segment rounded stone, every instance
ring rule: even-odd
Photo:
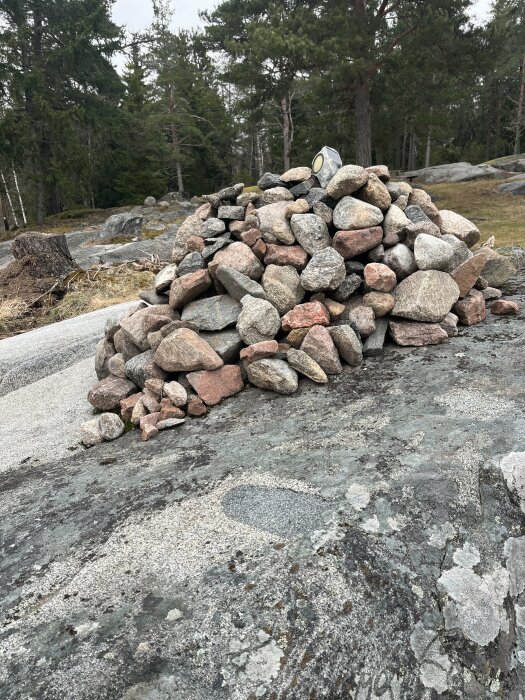
[[[297,241],[308,254],[311,255],[331,246],[331,238],[326,224],[321,217],[314,214],[296,214],[292,216],[290,224],[293,233]]]
[[[323,290],[335,290],[341,285],[346,276],[346,270],[343,257],[333,248],[327,248],[317,253],[315,253],[305,269],[301,274],[300,280],[303,288],[309,291],[315,292]]]
[[[372,290],[380,292],[391,292],[397,284],[397,279],[395,273],[386,265],[379,263],[370,263],[365,267],[364,274],[364,278],[366,283]]]
[[[400,316],[411,320],[432,323],[438,323],[443,320],[454,304],[458,301],[460,294],[459,287],[448,273],[437,271],[418,271],[401,282],[395,290],[396,304],[392,312],[393,316]]]
[[[237,329],[243,341],[247,345],[251,345],[268,340],[273,340],[275,336],[280,330],[281,322],[280,316],[276,308],[268,301],[260,299],[247,295],[242,300],[242,309],[237,322]]]
[[[434,236],[423,233],[417,236],[414,243],[414,255],[417,267],[421,270],[438,270],[443,271],[448,269],[454,256],[454,249],[448,242]]]
[[[350,195],[358,190],[368,182],[369,174],[365,169],[360,166],[354,165],[346,165],[339,169],[327,186],[327,195],[335,200],[339,200],[344,197]]]
[[[114,413],[104,413],[99,416],[98,422],[100,433],[104,440],[108,441],[112,441],[120,437],[124,433],[125,425],[118,415]]]
[[[298,376],[296,371],[287,363],[281,360],[270,358],[256,361],[248,365],[246,369],[248,380],[254,385],[259,388],[268,390],[283,395],[289,395],[295,393],[298,387]]]
[[[275,306],[280,315],[284,315],[302,301],[305,295],[305,291],[301,283],[301,279],[298,272],[295,267],[289,266],[268,265],[262,277],[262,286],[266,295],[267,300]]]
[[[335,227],[340,230],[356,230],[365,229],[377,226],[383,222],[384,216],[382,211],[376,207],[353,197],[345,196],[339,202],[334,210],[333,222]]]

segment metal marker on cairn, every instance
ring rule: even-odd
[[[315,157],[312,164],[312,171],[319,181],[321,187],[325,188],[333,177],[342,166],[342,160],[340,154],[334,149],[325,146]]]

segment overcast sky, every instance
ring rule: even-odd
[[[150,24],[152,17],[151,3],[147,0],[117,0],[114,6],[114,18],[117,24],[126,26],[132,31],[143,29]],[[200,10],[212,9],[218,4],[218,0],[174,0],[175,13],[174,22],[174,28],[190,28],[199,26],[199,19],[198,14]],[[492,0],[479,0],[475,3],[474,12],[474,19],[478,22],[483,22],[487,18]]]

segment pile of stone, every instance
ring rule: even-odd
[[[96,354],[96,369],[99,381],[89,393],[89,402],[102,413],[82,427],[82,437],[86,446],[113,439],[124,432],[125,424],[139,426],[146,441],[162,430],[183,424],[185,418],[205,415],[209,407],[241,391],[247,382],[262,389],[288,395],[298,390],[300,374],[319,384],[342,372],[344,363],[357,368],[366,356],[380,355],[387,336],[400,346],[439,344],[458,333],[457,325],[470,326],[486,319],[488,301],[494,314],[518,313],[517,304],[502,300],[500,288],[515,271],[508,260],[486,246],[472,253],[471,248],[480,242],[480,232],[474,224],[452,211],[439,211],[427,193],[404,182],[391,182],[387,166],[365,168],[332,162],[315,176],[310,167],[295,167],[282,175],[264,174],[255,191],[246,191],[242,183],[204,197],[204,203],[177,230],[171,263],[158,273],[154,292],[145,296],[151,303],[123,318],[109,322]]]

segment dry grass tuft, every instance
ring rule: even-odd
[[[498,192],[497,189],[502,180],[478,180],[473,182],[461,183],[449,183],[430,185],[420,185],[431,195],[439,209],[450,209],[466,217],[475,223],[481,231],[483,241],[495,235],[497,247],[512,245],[520,245],[525,247],[525,196],[516,196]]]
[[[6,299],[0,300],[0,331],[5,333],[10,331],[14,324],[29,311],[30,305],[22,299],[15,298],[13,299]]]

